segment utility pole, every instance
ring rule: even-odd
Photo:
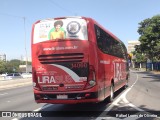
[[[26,73],[28,72],[28,68],[27,70],[28,64],[28,59],[27,55],[26,42],[26,33],[25,22],[26,18],[24,17],[23,16],[24,24],[24,43],[25,47],[24,45],[25,49],[26,59]]]

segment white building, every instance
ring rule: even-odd
[[[32,61],[31,56],[25,57],[27,56],[21,56],[21,61],[25,61],[28,60],[26,61],[31,62]]]
[[[26,65],[19,65],[20,71],[23,72],[32,72],[32,66],[31,65],[27,65],[27,67],[26,69]]]
[[[6,61],[6,54],[0,54],[0,60],[2,61]]]
[[[128,53],[130,53],[136,50],[135,49],[135,47],[134,49],[135,45],[140,45],[140,41],[128,41]]]

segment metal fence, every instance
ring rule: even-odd
[[[160,62],[150,62],[148,63],[144,62],[140,63],[136,62],[134,63],[132,64],[134,64],[134,68],[145,68],[147,70],[151,70],[160,71]],[[132,67],[133,67],[133,66],[132,65]]]

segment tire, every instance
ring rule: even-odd
[[[129,85],[128,86],[129,78],[129,74],[128,77],[126,79],[126,83],[124,87],[126,89]]]
[[[126,80],[126,84],[125,84],[124,88],[125,90],[128,86],[128,80]]]
[[[113,102],[114,98],[114,87],[113,82],[110,87],[110,94],[109,101],[112,102]]]

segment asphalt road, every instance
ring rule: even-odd
[[[14,88],[1,91],[0,92],[0,111],[31,111],[38,108],[42,106],[42,104],[36,104],[34,101],[33,92],[31,84],[30,85],[18,87],[19,88]]]
[[[135,105],[140,108],[144,110],[151,111],[160,111],[160,75],[156,75],[151,73],[145,72],[135,72],[137,73],[132,73],[132,76],[135,75],[139,78],[138,79],[136,83],[132,89],[127,95],[127,99]]]
[[[160,97],[160,93],[159,95],[160,87],[160,75],[156,75],[146,72],[133,72],[132,70],[129,85],[129,86],[126,90],[122,89],[117,92],[116,91],[116,96],[115,100],[111,103],[108,103],[107,100],[104,102],[96,104],[82,104],[74,105],[52,104],[36,104],[33,97],[32,85],[31,84],[27,84],[23,86],[0,91],[0,111],[47,111],[44,113],[50,113],[55,115],[57,117],[47,117],[39,118],[37,119],[44,120],[76,120],[108,120],[112,119],[116,120],[121,119],[129,120],[131,119],[135,120],[136,119],[140,120],[142,119],[147,120],[145,119],[153,120],[157,120],[160,118],[157,118],[150,113],[147,112],[146,116],[151,116],[149,117],[143,117],[135,116],[139,113],[146,111],[156,111],[154,110],[160,111],[160,103],[159,105]],[[20,119],[21,120],[35,120],[38,118],[21,118],[15,117],[13,118],[5,118],[5,119],[5,120],[9,119],[16,120]],[[65,111],[72,111],[67,114],[76,114],[81,113],[75,117],[67,116],[69,117],[63,116]],[[125,116],[127,112],[129,111],[135,111],[134,116],[128,115],[130,116]],[[116,117],[111,115],[110,112],[114,112],[115,111],[118,113]],[[122,115],[117,111],[126,111],[126,113],[122,113],[123,116],[119,116]],[[56,111],[62,111],[62,113],[56,113]],[[94,111],[93,114],[90,112]],[[0,119],[4,120],[4,118],[1,118]],[[99,112],[94,112],[97,111]],[[83,113],[85,114],[80,114]]]

